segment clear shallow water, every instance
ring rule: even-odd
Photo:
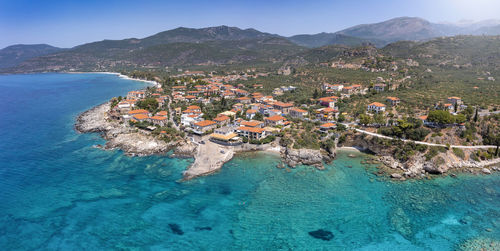
[[[264,249],[331,250],[452,250],[465,241],[472,239],[498,240],[500,235],[500,176],[461,176],[457,178],[440,178],[432,181],[396,183],[380,180],[371,173],[375,170],[360,163],[365,157],[350,158],[344,153],[324,171],[303,167],[292,170],[276,169],[279,159],[276,155],[257,153],[241,155],[226,164],[220,173],[187,182],[178,182],[184,169],[192,162],[188,159],[171,159],[165,156],[134,158],[124,156],[118,151],[104,151],[91,147],[104,141],[96,134],[81,135],[74,132],[73,123],[77,114],[112,97],[142,87],[143,83],[123,80],[111,75],[93,74],[42,74],[30,75],[0,76],[0,110],[3,117],[0,122],[0,246],[4,250],[50,249],[55,250],[140,249],[163,250],[260,250]],[[329,241],[312,238],[308,233],[319,229],[331,231],[335,237]]]

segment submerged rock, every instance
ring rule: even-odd
[[[210,227],[196,227],[195,230],[200,231],[210,231],[213,229]]]
[[[328,241],[334,238],[334,236],[332,232],[322,229],[317,229],[319,230],[309,232],[309,236],[310,235],[315,238],[323,240]]]
[[[485,168],[483,168],[482,171],[482,173],[487,174],[491,174],[491,171],[489,169]]]
[[[410,219],[409,218],[406,214],[402,208],[397,208],[391,212],[390,216],[390,220],[391,224],[395,229],[398,232],[403,236],[408,239],[410,239],[413,233],[411,227]]]
[[[170,224],[168,224],[168,225],[173,233],[179,235],[183,235],[184,233],[178,224],[172,223]]]

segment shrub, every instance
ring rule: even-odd
[[[344,134],[340,136],[338,142],[338,144],[343,144],[346,140],[346,135]]]
[[[462,159],[466,158],[465,157],[465,155],[462,149],[458,148],[453,148],[453,150],[452,148],[453,152],[456,156],[461,158]]]
[[[423,128],[416,128],[418,129],[413,129],[409,130],[407,134],[408,138],[409,138],[416,141],[420,141],[424,140],[426,136],[430,133],[430,130]]]
[[[416,150],[420,152],[424,152],[428,149],[427,145],[418,144],[417,146],[416,144]]]
[[[425,155],[426,161],[428,161],[435,157],[436,156],[437,156],[439,152],[440,152],[439,147],[437,147],[431,146],[428,151]]]
[[[435,161],[435,164],[438,165],[442,165],[446,162],[445,161],[442,157],[438,157]]]

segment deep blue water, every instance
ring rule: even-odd
[[[376,169],[359,163],[367,156],[359,154],[358,158],[349,158],[345,152],[322,172],[304,166],[293,170],[276,168],[280,158],[271,154],[257,153],[241,155],[226,164],[219,173],[187,182],[179,182],[183,171],[193,160],[173,159],[163,156],[126,158],[120,151],[105,151],[91,147],[104,141],[96,134],[77,134],[72,127],[77,114],[112,97],[143,87],[143,83],[120,79],[114,75],[94,74],[40,74],[0,76],[0,241],[0,250],[98,250],[107,249],[194,250],[354,250],[454,250],[465,242],[488,245],[488,250],[499,248],[500,230],[500,175],[446,177],[429,181],[391,182],[372,174]],[[329,241],[313,238],[308,232],[322,229],[332,232],[333,238]]]

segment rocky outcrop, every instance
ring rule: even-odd
[[[190,158],[195,156],[197,149],[197,145],[191,142],[187,141],[180,144],[174,151],[173,157],[184,158]]]
[[[282,152],[282,157],[284,161],[287,165],[291,167],[295,167],[298,165],[306,165],[313,166],[321,170],[324,169],[323,160],[323,156],[320,150],[304,149],[297,149],[285,148]]]
[[[448,168],[444,165],[437,165],[431,162],[425,162],[422,169],[431,174],[442,174],[448,171]]]
[[[497,169],[493,166],[500,164],[500,158],[486,161],[463,160],[454,155],[451,150],[440,153],[428,161],[423,153],[418,152],[411,156],[404,162],[398,160],[393,157],[395,147],[382,142],[378,139],[368,135],[355,133],[349,135],[344,146],[352,146],[374,154],[379,156],[379,161],[393,171],[389,171],[389,173],[397,173],[398,178],[401,174],[401,179],[410,178],[416,178],[425,177],[426,173],[431,174],[443,174],[452,170],[464,172],[488,174],[489,171]],[[470,155],[472,151],[464,150],[466,156]],[[485,167],[488,171],[482,171]]]
[[[93,108],[82,113],[77,117],[75,127],[76,131],[83,133],[98,132],[102,132],[111,129],[112,125],[107,121],[108,117],[107,113],[110,109],[110,102],[105,103],[94,107]]]
[[[126,155],[131,156],[145,156],[164,153],[168,152],[171,148],[175,147],[175,143],[167,143],[163,141],[151,136],[138,133],[128,133],[124,134],[118,134],[115,136],[110,138],[106,137],[108,140],[103,148],[108,149],[120,149],[125,152]]]
[[[122,149],[127,156],[142,156],[166,153],[178,144],[174,142],[167,143],[154,137],[144,133],[142,133],[124,124],[111,120],[110,119],[108,114],[110,110],[110,103],[108,102],[97,106],[79,115],[76,120],[75,128],[78,132],[83,133],[97,132],[101,134],[103,138],[107,140],[104,149]]]

